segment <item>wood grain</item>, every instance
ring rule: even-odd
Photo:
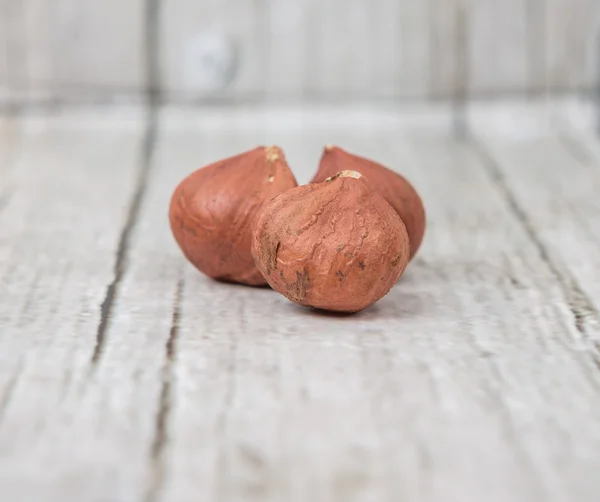
[[[8,60],[9,60],[8,53],[8,40],[6,34],[7,28],[6,15],[5,11],[6,7],[4,5],[0,5],[0,33],[4,33],[6,35],[0,37],[0,98],[2,98],[8,94],[9,65]]]
[[[145,19],[144,10],[144,0],[134,0],[123,3],[118,0],[98,2],[90,0],[62,0],[50,3],[43,0],[25,0],[17,2],[3,0],[6,29],[0,36],[7,47],[10,64],[11,98],[23,100],[32,100],[79,95],[84,99],[121,95],[132,95],[145,91],[143,31]]]
[[[6,497],[15,500],[82,500],[91,493],[101,498],[103,486],[113,494],[119,481],[111,472],[111,453],[106,447],[90,451],[90,440],[102,431],[90,429],[80,435],[71,426],[80,414],[94,416],[97,409],[105,409],[105,400],[91,401],[80,393],[90,377],[90,363],[107,288],[113,279],[115,260],[121,230],[125,224],[135,183],[141,124],[135,113],[130,118],[121,111],[96,113],[92,122],[77,115],[54,116],[50,124],[47,117],[26,116],[19,119],[16,127],[20,136],[8,175],[11,197],[0,213],[2,236],[0,240],[0,325],[0,398],[2,409],[0,422],[0,484]],[[77,442],[84,456],[80,457],[72,446]]]
[[[490,135],[461,143],[439,129],[422,132],[405,127],[406,115],[364,110],[354,113],[213,110],[204,114],[174,109],[162,111],[142,135],[140,117],[78,112],[20,118],[10,141],[0,124],[0,156],[13,144],[19,146],[8,174],[15,191],[0,215],[0,324],[0,487],[11,500],[188,502],[193,500],[264,501],[462,501],[467,500],[593,502],[600,487],[595,474],[600,467],[600,373],[595,342],[598,330],[593,311],[600,301],[593,254],[600,145],[577,135],[573,145],[546,133],[522,139]],[[301,182],[313,175],[323,144],[335,143],[404,172],[424,197],[430,222],[422,250],[398,285],[378,304],[356,316],[329,316],[295,306],[269,289],[240,287],[209,281],[184,261],[171,236],[166,211],[174,185],[193,169],[260,144],[281,144]]]
[[[241,0],[194,2],[184,0],[166,1],[162,6],[160,32],[161,46],[159,56],[165,92],[175,98],[191,99],[208,96],[217,97],[234,95],[252,97],[264,91],[265,85],[266,61],[268,20],[263,1]]]
[[[564,137],[506,144],[498,141],[487,140],[486,145],[497,162],[490,163],[490,167],[499,181],[514,195],[512,201],[515,210],[523,219],[534,239],[543,250],[543,258],[547,261],[565,290],[566,297],[581,336],[581,346],[595,354],[596,361],[600,366],[600,317],[597,310],[600,305],[600,288],[596,279],[597,262],[595,254],[590,251],[596,244],[600,222],[600,205],[592,195],[600,184],[600,164],[597,154],[597,145],[595,141],[572,139]],[[560,165],[562,169],[552,169],[552,165]]]
[[[468,36],[469,93],[493,94],[503,90],[526,90],[529,85],[528,76],[528,30],[526,10],[527,2],[523,0],[510,0],[499,3],[492,0],[468,2],[469,7],[465,12]]]
[[[546,78],[550,85],[566,91],[583,88],[593,88],[598,85],[600,74],[600,4],[596,2],[590,2],[586,0],[546,0],[546,8],[545,21],[547,46],[546,51],[547,64],[546,69]]]
[[[286,95],[295,95],[301,97],[309,97],[318,93],[318,88],[313,77],[317,71],[317,61],[314,55],[318,51],[320,36],[319,30],[320,26],[312,21],[320,15],[320,3],[315,0],[308,0],[300,3],[295,0],[272,0],[265,3],[267,22],[265,27],[266,37],[270,38],[265,45],[266,71],[264,76],[267,98],[274,101],[285,99]],[[287,40],[293,40],[295,43],[286,43]],[[273,39],[279,43],[272,43]]]
[[[468,63],[466,52],[468,41],[466,18],[464,14],[467,10],[463,5],[462,0],[430,0],[429,51],[429,93],[431,98],[436,99],[456,98],[462,94],[466,97],[469,75]]]
[[[223,100],[269,101],[402,99],[407,100],[453,99],[459,92],[472,99],[500,96],[592,91],[599,83],[600,6],[596,0],[477,0],[429,0],[424,2],[377,0],[366,3],[359,0],[310,0],[302,2],[266,0],[195,1],[191,0],[80,1],[4,0],[0,1],[0,98],[15,100],[41,100],[86,101],[114,98],[140,98],[150,85],[158,84],[166,99],[185,102]],[[155,82],[148,82],[147,67],[156,62],[161,71]]]

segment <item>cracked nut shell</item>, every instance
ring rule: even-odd
[[[384,197],[400,216],[406,226],[410,242],[410,258],[414,257],[418,250],[423,240],[426,224],[426,215],[422,200],[413,186],[406,178],[376,162],[350,153],[336,146],[325,146],[318,170],[310,183],[322,182],[329,177],[343,170],[354,170],[360,172],[371,186]]]
[[[169,218],[173,235],[186,258],[200,271],[214,279],[251,285],[265,285],[266,281],[256,267],[251,254],[251,235],[253,223],[256,215],[263,205],[275,196],[298,184],[287,164],[283,152],[277,146],[258,148],[217,162],[200,169],[187,176],[176,188],[170,202]]]
[[[252,252],[257,266],[271,287],[295,303],[332,311],[349,312],[359,311],[374,303],[388,293],[406,267],[409,259],[409,243],[406,228],[399,216],[383,197],[370,188],[361,174],[353,171],[344,171],[321,183],[305,185],[288,190],[267,203],[257,217],[252,238]]]

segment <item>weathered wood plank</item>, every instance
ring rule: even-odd
[[[13,83],[16,73],[14,59],[19,56],[14,41],[18,39],[17,31],[21,28],[21,20],[18,14],[18,7],[16,2],[3,2],[0,5],[0,100],[11,99],[15,96],[15,91],[13,87]]]
[[[102,493],[125,493],[114,488],[119,480],[111,476],[110,449],[85,449],[101,430],[87,429],[85,434],[73,434],[70,425],[79,414],[95,416],[97,408],[106,407],[101,395],[96,402],[81,394],[90,376],[90,363],[106,299],[108,285],[114,280],[116,255],[136,183],[142,121],[139,115],[117,111],[85,115],[56,113],[52,118],[31,116],[19,118],[17,126],[21,137],[8,177],[13,191],[7,205],[0,212],[0,326],[0,398],[2,409],[0,421],[0,483],[5,497],[14,500],[84,500],[92,494],[95,500],[102,500]],[[88,451],[84,458],[73,455],[76,451]]]
[[[13,166],[16,152],[18,148],[20,136],[12,117],[4,117],[0,116],[0,212],[2,212],[7,205],[15,189],[11,182],[11,173]]]
[[[595,354],[580,343],[581,337],[564,292],[551,270],[540,258],[537,246],[513,214],[502,190],[486,176],[483,161],[465,146],[423,140],[411,144],[413,162],[405,158],[405,169],[421,188],[429,209],[430,233],[413,275],[415,289],[432,288],[431,304],[451,310],[450,318],[457,323],[454,337],[449,330],[422,330],[419,338],[432,340],[431,352],[448,350],[433,360],[432,368],[449,380],[460,379],[456,389],[475,386],[496,403],[495,418],[503,417],[498,430],[489,425],[488,408],[481,403],[484,419],[468,421],[472,427],[486,422],[485,431],[499,430],[504,436],[502,445],[494,445],[494,458],[489,458],[464,436],[461,444],[472,444],[463,461],[460,451],[453,456],[453,479],[458,483],[456,500],[469,498],[464,490],[479,490],[480,481],[496,488],[500,500],[523,497],[527,500],[542,498],[593,500],[597,487],[589,478],[598,465],[599,431],[584,425],[591,415],[598,417],[599,408],[589,409],[587,400],[598,393],[600,375],[595,365]],[[502,479],[519,478],[514,469],[527,473],[528,481],[519,487],[511,486],[503,494]],[[471,404],[462,391],[440,393],[453,401],[458,410]],[[466,465],[476,459],[478,474],[495,473],[485,481],[468,479]],[[437,277],[429,282],[416,275],[420,267]],[[462,379],[453,362],[458,360],[469,369]],[[385,153],[387,149],[365,143],[365,151]],[[435,443],[439,446],[445,444],[444,425],[435,432],[443,438]],[[442,315],[432,315],[436,324],[446,317]],[[553,380],[557,372],[561,373],[559,384]],[[576,433],[584,426],[587,432]],[[571,391],[579,388],[577,396]],[[529,427],[536,424],[534,433]],[[460,350],[460,356],[451,354]]]
[[[466,52],[468,41],[466,8],[459,9],[462,4],[461,0],[430,0],[430,9],[429,46],[430,52],[429,59],[429,94],[431,98],[438,99],[456,98],[461,96],[466,97],[468,81],[468,64]]]
[[[4,98],[8,93],[9,66],[8,59],[8,38],[6,34],[7,27],[6,24],[5,6],[0,5],[0,33],[5,34],[0,36],[0,99]]]
[[[280,2],[255,3],[247,0],[199,4],[186,0],[164,4],[162,64],[167,95],[205,98],[213,96],[262,97],[264,92],[275,99],[297,97],[361,98],[389,96],[420,97],[427,93],[429,66],[426,62],[429,56],[429,7],[427,3],[377,1],[366,7],[364,3],[330,0],[323,2],[284,3]],[[237,13],[234,18],[228,14],[232,9]]]
[[[563,91],[584,89],[592,89],[598,85],[600,77],[600,4],[593,0],[545,0],[545,11],[544,20],[546,47],[546,79],[552,87]]]
[[[338,500],[384,500],[400,493],[408,500],[448,499],[541,500],[594,500],[598,450],[597,405],[600,379],[589,353],[577,351],[578,332],[560,285],[539,256],[537,248],[513,214],[503,194],[484,170],[481,159],[466,147],[444,140],[417,141],[408,149],[398,147],[398,137],[391,131],[371,136],[363,129],[359,135],[334,130],[306,132],[290,157],[303,179],[317,162],[319,145],[333,140],[401,166],[415,180],[427,200],[432,224],[424,252],[402,283],[375,308],[349,320],[313,315],[266,291],[217,285],[198,277],[188,268],[183,293],[173,392],[172,443],[165,457],[171,467],[164,484],[163,499],[191,500],[198,486],[230,500]],[[252,131],[250,126],[229,138],[214,151],[241,150],[268,137],[280,143],[293,142],[287,131]],[[206,148],[196,144],[185,149],[180,139],[165,145],[165,160],[182,151],[191,158],[202,155]]]
[[[160,42],[160,66],[163,70],[164,91],[173,97],[189,98],[236,95],[242,97],[254,97],[264,91],[265,85],[268,21],[263,2],[244,0],[197,2],[186,0],[176,0],[163,3],[161,10]]]
[[[6,44],[10,61],[10,98],[27,99],[71,97],[75,94],[91,97],[110,96],[116,94],[136,94],[145,90],[144,26],[145,20],[144,0],[135,0],[124,2],[113,0],[98,2],[91,0],[62,0],[50,3],[43,0],[25,0],[17,2],[4,2],[2,15],[7,29],[0,34],[0,38]]]
[[[80,119],[63,118],[60,128],[38,118],[28,120],[11,176],[17,190],[0,216],[0,275],[0,299],[0,323],[0,484],[13,500],[141,500],[148,501],[235,500],[402,500],[595,501],[600,453],[600,372],[570,304],[566,288],[514,206],[512,187],[503,185],[476,149],[434,132],[422,137],[408,136],[402,115],[364,111],[344,114],[214,110],[198,115],[184,111],[167,112],[159,128],[159,140],[136,216],[131,217],[131,195],[145,185],[136,168],[140,123],[117,127],[108,119],[87,127]],[[170,193],[180,178],[198,166],[260,144],[282,144],[299,179],[306,182],[316,168],[323,143],[336,143],[394,166],[411,178],[425,199],[430,223],[423,250],[395,289],[374,307],[352,318],[317,314],[295,306],[270,290],[218,284],[203,277],[183,260],[170,235],[166,213]],[[99,350],[96,332],[107,287],[118,279]],[[578,193],[590,208],[591,190]],[[532,222],[544,232],[543,220]]]
[[[543,250],[543,259],[547,260],[565,289],[565,294],[581,335],[581,345],[596,353],[596,359],[600,365],[600,273],[600,261],[594,251],[600,238],[600,202],[594,195],[600,188],[600,165],[597,142],[563,137],[550,139],[545,138],[524,142],[504,142],[487,138],[484,146],[491,156],[488,167],[498,179],[514,196],[514,210],[530,229],[534,239]]]
[[[0,40],[0,96],[27,100],[40,98],[91,99],[114,96],[140,96],[148,86],[145,70],[149,57],[159,59],[162,70],[163,90],[168,98],[189,100],[218,98],[292,100],[308,97],[320,99],[366,99],[389,98],[420,99],[453,97],[460,86],[470,97],[589,90],[598,85],[600,9],[596,0],[508,0],[503,2],[454,0],[421,2],[381,0],[365,3],[358,0],[264,1],[241,0],[198,2],[192,0],[105,2],[62,0],[51,5],[42,0],[2,1]],[[161,17],[155,28],[147,22],[155,12]],[[156,52],[149,39],[158,40]]]
[[[508,90],[525,90],[528,86],[528,55],[527,51],[528,41],[526,9],[527,2],[523,0],[511,0],[500,2],[492,0],[468,2],[464,10],[468,32],[468,78],[469,94],[491,94]]]
[[[313,55],[317,52],[318,40],[317,26],[313,21],[320,13],[320,3],[314,0],[299,2],[295,0],[269,0],[265,5],[267,12],[267,32],[271,41],[276,39],[277,43],[267,43],[265,47],[266,68],[265,81],[267,99],[277,100],[287,95],[308,96],[316,92],[313,77],[316,71],[316,60]]]

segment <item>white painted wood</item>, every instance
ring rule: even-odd
[[[358,93],[368,85],[371,76],[373,59],[369,57],[371,43],[369,25],[372,11],[362,8],[360,0],[351,0],[345,3],[345,8],[341,8],[335,0],[326,0],[320,3],[317,15],[312,21],[315,25],[315,35],[316,40],[312,42],[313,46],[311,57],[315,59],[315,68],[314,79],[316,88],[329,90],[332,94],[347,98]],[[390,48],[391,51],[397,52],[397,48]]]
[[[14,42],[18,39],[17,33],[21,26],[18,7],[15,2],[4,1],[0,3],[0,100],[13,98],[15,94],[12,83],[16,74],[14,67],[14,58],[19,55]]]
[[[509,90],[523,90],[528,88],[528,43],[527,2],[523,0],[508,0],[501,2],[490,0],[480,0],[467,3],[468,7],[465,11],[468,43],[468,83],[469,93],[488,94]]]
[[[239,53],[241,73],[227,93],[242,97],[262,96],[263,89],[272,100],[309,97],[344,99],[391,97],[424,99],[429,96],[447,98],[465,91],[470,97],[589,88],[598,82],[597,59],[598,8],[595,0],[578,0],[574,6],[563,0],[540,2],[513,0],[503,2],[462,0],[418,2],[379,0],[370,3],[333,0],[301,2],[272,2],[250,9],[244,1],[235,2],[235,9],[248,16],[227,16],[232,6],[228,3],[198,5],[190,0],[179,0],[165,5],[165,29],[163,62],[169,92],[209,98],[220,86],[202,88],[202,78],[193,75],[212,73],[210,68],[202,70],[201,57],[184,56],[190,53],[203,54],[202,35],[210,31],[223,40],[243,44]],[[215,51],[211,54],[226,67],[227,51]],[[264,28],[259,43],[255,32]]]
[[[7,203],[0,210],[0,385],[0,483],[4,498],[17,501],[52,500],[103,500],[102,493],[125,493],[114,473],[129,472],[126,465],[117,465],[117,452],[108,448],[88,449],[92,439],[102,434],[101,429],[90,428],[80,435],[71,426],[78,414],[93,415],[107,406],[103,398],[91,402],[84,390],[90,376],[90,362],[96,341],[96,332],[107,287],[113,279],[115,257],[136,179],[141,127],[140,115],[121,111],[111,113],[106,111],[82,117],[77,114],[57,114],[53,117],[22,116],[16,123],[17,148],[10,164],[2,169],[12,191]],[[122,445],[126,448],[128,435],[124,433]],[[2,128],[2,146],[7,138]]]
[[[8,41],[6,35],[0,37],[0,98],[9,93],[8,92],[9,65],[8,62]],[[6,18],[3,14],[0,18],[0,33],[6,33]]]
[[[443,98],[465,96],[468,90],[467,59],[466,49],[468,42],[466,31],[466,15],[460,20],[462,0],[431,0],[429,38],[430,36],[429,71],[429,92],[431,97],[436,99]],[[464,21],[465,31],[461,34],[461,25]],[[463,7],[462,12],[468,10]]]
[[[45,99],[57,97],[65,101],[120,97],[139,97],[147,89],[146,70],[148,59],[157,58],[166,99],[181,100],[228,98],[255,100],[290,101],[307,98],[346,100],[392,98],[411,99],[448,98],[464,93],[471,97],[588,90],[596,87],[599,79],[600,7],[596,0],[503,0],[430,0],[426,2],[375,0],[367,3],[357,0],[260,1],[246,0],[209,1],[177,0],[155,2],[110,0],[105,2],[65,0],[49,3],[43,0],[5,1],[0,2],[0,97],[14,99]],[[159,26],[147,26],[156,6]],[[158,54],[150,54],[149,40],[158,41]]]
[[[432,52],[431,41],[432,17],[435,6],[430,2],[399,2],[379,1],[366,10],[371,13],[372,21],[369,27],[369,33],[372,41],[368,57],[371,62],[371,77],[366,88],[361,89],[361,94],[368,97],[371,93],[370,89],[377,89],[377,97],[423,98],[427,96],[432,76],[430,60]],[[448,29],[444,27],[441,35]]]
[[[0,215],[0,327],[0,487],[14,501],[190,501],[194,500],[267,501],[463,501],[467,500],[595,502],[600,486],[596,474],[600,466],[600,374],[587,332],[573,315],[572,290],[542,253],[555,258],[555,238],[538,243],[512,201],[529,195],[518,183],[529,176],[521,156],[515,154],[510,193],[472,144],[452,141],[434,112],[422,124],[437,118],[438,127],[428,132],[409,129],[405,113],[330,108],[318,110],[215,109],[198,114],[186,109],[162,111],[156,148],[138,212],[121,254],[121,270],[99,358],[90,368],[102,300],[113,277],[113,264],[139,169],[140,121],[128,113],[68,112],[59,117],[25,117],[19,121],[18,141],[8,141],[0,124],[0,156],[8,143],[20,146],[9,173],[16,191]],[[430,222],[422,251],[393,291],[372,308],[352,317],[328,316],[297,307],[271,290],[224,285],[204,278],[183,260],[170,234],[167,216],[168,199],[178,179],[202,165],[260,144],[281,144],[300,182],[307,181],[316,169],[322,145],[331,142],[384,162],[406,174],[424,196]],[[559,142],[530,137],[525,144],[542,146],[553,154],[547,189],[563,175],[585,176],[591,188],[566,191],[564,219],[594,214],[595,163],[578,169]],[[594,278],[593,259],[582,254],[576,263],[561,263],[561,271],[578,277],[588,272],[588,291]],[[520,144],[505,136],[499,141],[498,162],[507,163],[505,151],[520,152]],[[588,236],[578,229],[569,245],[591,246]],[[546,232],[546,219],[532,220],[536,229]],[[542,187],[530,192],[545,207]],[[586,330],[597,330],[585,316]]]
[[[189,98],[231,94],[243,97],[253,97],[264,91],[267,68],[266,54],[268,27],[268,19],[262,3],[249,0],[213,0],[202,2],[175,0],[162,3],[160,32],[161,36],[160,66],[163,70],[162,78],[165,91],[175,97]]]
[[[588,0],[546,0],[546,8],[545,21],[547,46],[545,56],[547,61],[546,74],[547,80],[553,87],[564,90],[570,90],[584,88],[593,88],[598,85],[600,77],[600,3]]]
[[[17,138],[15,137],[13,125],[11,120],[0,116],[0,212],[4,209],[12,195],[12,190],[9,179],[9,174],[12,163],[14,150],[17,143]]]
[[[99,2],[92,0],[62,0],[51,2],[43,0],[24,0],[17,2],[5,0],[3,20],[7,30],[0,35],[8,46],[10,62],[11,97],[21,99],[36,99],[50,97],[68,97],[75,94],[92,97],[139,93],[145,89],[144,29],[145,17],[145,0],[106,0]]]
[[[346,2],[342,5],[337,1],[291,3],[273,2],[262,5],[243,0],[232,2],[201,3],[180,0],[164,4],[162,65],[167,92],[177,95],[207,97],[216,92],[247,97],[261,96],[265,89],[272,99],[308,96],[343,98],[393,96],[423,96],[427,91],[428,60],[429,54],[429,23],[427,3],[416,3],[378,1],[366,8],[363,2]],[[205,76],[214,69],[210,62],[214,58],[217,62],[213,66],[227,68],[229,59],[238,59],[239,68],[229,91],[224,85],[228,80],[228,71],[220,80],[217,69],[213,80]],[[222,44],[223,50],[209,50],[208,35]]]
[[[544,261],[522,222],[517,222],[510,201],[488,174],[482,159],[467,147],[451,144],[441,149],[433,147],[430,141],[412,143],[415,160],[421,159],[420,169],[414,169],[415,179],[423,191],[433,225],[421,258],[425,267],[430,267],[452,284],[454,275],[463,267],[473,287],[465,286],[453,290],[456,295],[455,315],[462,311],[466,323],[458,330],[464,335],[470,333],[473,349],[479,352],[470,368],[478,368],[486,375],[483,385],[506,412],[501,412],[508,443],[514,438],[519,461],[511,460],[496,471],[492,484],[520,464],[530,483],[536,479],[543,498],[594,500],[597,487],[589,478],[598,467],[599,430],[586,428],[586,433],[574,433],[591,415],[597,416],[600,408],[590,409],[588,399],[573,394],[571,388],[584,389],[590,397],[598,393],[597,357],[582,340],[569,304],[570,291],[556,287],[555,274]],[[515,171],[512,179],[523,188],[520,172]],[[487,472],[483,455],[476,472]],[[438,362],[441,367],[454,357],[449,353]],[[462,345],[453,338],[449,343],[453,351]],[[440,303],[449,306],[448,295],[440,294]],[[501,499],[515,500],[515,496],[508,492]],[[555,375],[558,370],[565,370],[557,382]],[[533,499],[538,492],[526,494],[526,499]],[[574,430],[565,424],[581,423]],[[537,374],[539,378],[530,379],[527,375]],[[466,456],[473,458],[473,450]]]
[[[498,162],[497,167],[508,188],[514,195],[516,204],[546,250],[548,258],[567,284],[572,283],[571,300],[580,311],[583,334],[582,344],[600,354],[600,318],[597,310],[600,305],[600,289],[598,272],[600,265],[595,249],[600,235],[600,201],[593,195],[600,187],[600,159],[596,143],[569,138],[561,140],[543,138],[533,141],[506,144],[490,139],[485,143]]]
[[[424,141],[413,144],[413,155],[398,147],[395,134],[371,136],[363,128],[359,134],[330,130],[329,138],[401,163],[426,196],[433,224],[424,253],[401,285],[375,309],[351,320],[310,315],[263,290],[235,289],[186,276],[181,319],[173,426],[172,477],[167,477],[164,500],[192,500],[196,485],[230,500],[371,500],[385,500],[400,493],[408,500],[475,500],[484,497],[496,500],[569,500],[572,493],[582,500],[593,500],[595,489],[592,473],[597,469],[598,431],[586,422],[600,410],[588,407],[598,393],[598,374],[587,354],[575,351],[571,343],[578,335],[559,286],[473,152],[447,141]],[[302,177],[308,174],[323,133],[305,131],[294,155]],[[244,129],[242,136],[232,133],[222,151],[237,143],[240,149],[264,140],[265,133]],[[174,139],[164,155],[169,163],[175,152],[206,151],[204,144],[185,148],[183,140]],[[565,424],[580,424],[566,433],[574,436],[564,445]],[[285,141],[287,135],[273,131],[270,136]],[[199,137],[188,128],[189,142]],[[228,324],[227,312],[237,312]],[[565,456],[569,478],[563,475]]]
[[[269,40],[265,47],[266,51],[266,65],[265,82],[268,99],[273,100],[283,99],[286,95],[309,96],[317,92],[314,76],[316,76],[319,47],[319,36],[318,29],[319,25],[313,21],[319,17],[321,10],[320,2],[313,0],[308,0],[301,2],[294,0],[271,0],[266,5],[268,23],[266,28]]]

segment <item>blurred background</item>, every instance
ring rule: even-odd
[[[36,101],[97,102],[141,99],[151,94],[167,101],[185,103],[236,102],[273,102],[399,100],[420,101],[542,96],[571,94],[594,95],[600,83],[600,2],[593,0],[186,0],[0,0],[0,97],[5,104]]]

